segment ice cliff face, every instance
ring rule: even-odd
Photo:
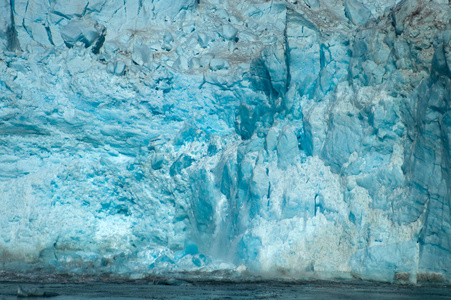
[[[3,270],[17,272],[40,270],[57,273],[113,273],[139,278],[148,274],[185,271],[206,272],[220,270],[274,276],[325,278],[355,278],[411,282],[451,280],[451,9],[449,0],[382,0],[220,1],[216,0],[90,1],[0,0],[0,262]]]

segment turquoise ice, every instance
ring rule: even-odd
[[[451,275],[451,9],[447,0],[248,1],[230,0],[77,1],[0,0],[0,75],[0,263],[3,270],[13,272],[49,272],[79,274],[111,273],[136,279],[153,273],[229,271],[238,276],[247,274],[296,278],[359,278],[393,282],[450,281]]]

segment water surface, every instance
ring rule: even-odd
[[[323,299],[327,300],[340,299],[451,299],[451,287],[433,287],[403,286],[386,284],[368,283],[312,282],[297,282],[293,283],[266,281],[261,282],[178,282],[172,285],[161,285],[150,282],[130,283],[47,283],[43,284],[10,282],[0,282],[0,300],[17,299],[17,288],[19,284],[24,288],[29,289],[34,288],[48,292],[57,293],[60,295],[51,299],[55,300],[84,299],[178,299],[186,300],[203,299]]]

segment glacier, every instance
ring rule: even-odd
[[[90,275],[109,274],[135,279],[164,274],[223,274],[240,278],[251,276],[326,279],[360,279],[402,283],[451,282],[451,6],[449,0],[289,0],[283,1],[249,0],[91,0],[0,0],[0,272]]]

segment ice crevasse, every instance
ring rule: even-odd
[[[173,273],[212,274],[220,270],[231,276],[256,275],[293,278],[357,278],[393,282],[451,281],[451,9],[449,0],[301,0],[297,1],[181,0],[125,1],[0,0],[0,265],[3,273],[110,274],[133,278]]]

